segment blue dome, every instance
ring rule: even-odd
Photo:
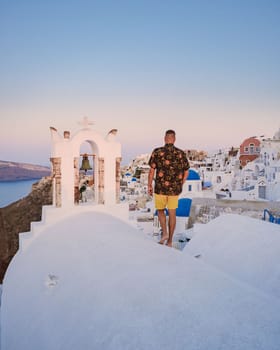
[[[200,180],[200,178],[199,174],[195,171],[191,169],[189,169],[189,172],[187,180]]]

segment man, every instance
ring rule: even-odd
[[[151,196],[153,193],[153,180],[155,180],[154,193],[155,207],[158,212],[158,216],[162,232],[162,236],[159,242],[161,244],[167,244],[167,246],[172,247],[172,240],[176,224],[176,209],[178,206],[178,201],[179,195],[182,191],[183,185],[188,175],[189,163],[184,151],[174,146],[176,138],[175,130],[167,130],[164,138],[165,146],[154,149],[149,160],[150,171],[148,177],[148,191]],[[168,231],[166,221],[165,208],[168,208],[169,218]]]

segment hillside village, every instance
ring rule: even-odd
[[[188,197],[192,198],[196,197],[211,198],[224,198],[242,200],[257,200],[280,201],[280,129],[270,138],[254,137],[250,137],[244,140],[239,147],[232,147],[229,149],[220,149],[217,153],[210,155],[203,151],[190,150],[186,150],[187,155],[191,166],[190,173],[183,190],[182,197]],[[129,165],[122,168],[121,193],[121,197],[123,200],[134,196],[147,195],[147,178],[149,169],[148,162],[150,154],[143,154],[136,157]]]

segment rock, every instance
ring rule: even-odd
[[[3,208],[0,208],[0,282],[1,284],[6,270],[11,260],[18,250],[19,244],[19,233],[30,231],[30,223],[36,221],[40,221],[42,217],[42,206],[52,204],[52,180],[50,176],[43,178],[32,186],[32,190],[29,195]]]

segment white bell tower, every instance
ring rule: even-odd
[[[120,185],[121,144],[116,140],[117,129],[112,129],[104,138],[92,128],[93,122],[90,122],[86,116],[80,123],[82,127],[72,138],[69,131],[65,131],[62,137],[54,127],[50,127],[51,132],[52,144],[51,156],[53,183],[53,204],[57,207],[68,208],[78,204],[77,192],[79,196],[79,171],[80,149],[82,143],[87,142],[90,146],[91,151],[94,162],[94,185],[95,197],[93,204],[101,204],[110,205],[119,203]]]

